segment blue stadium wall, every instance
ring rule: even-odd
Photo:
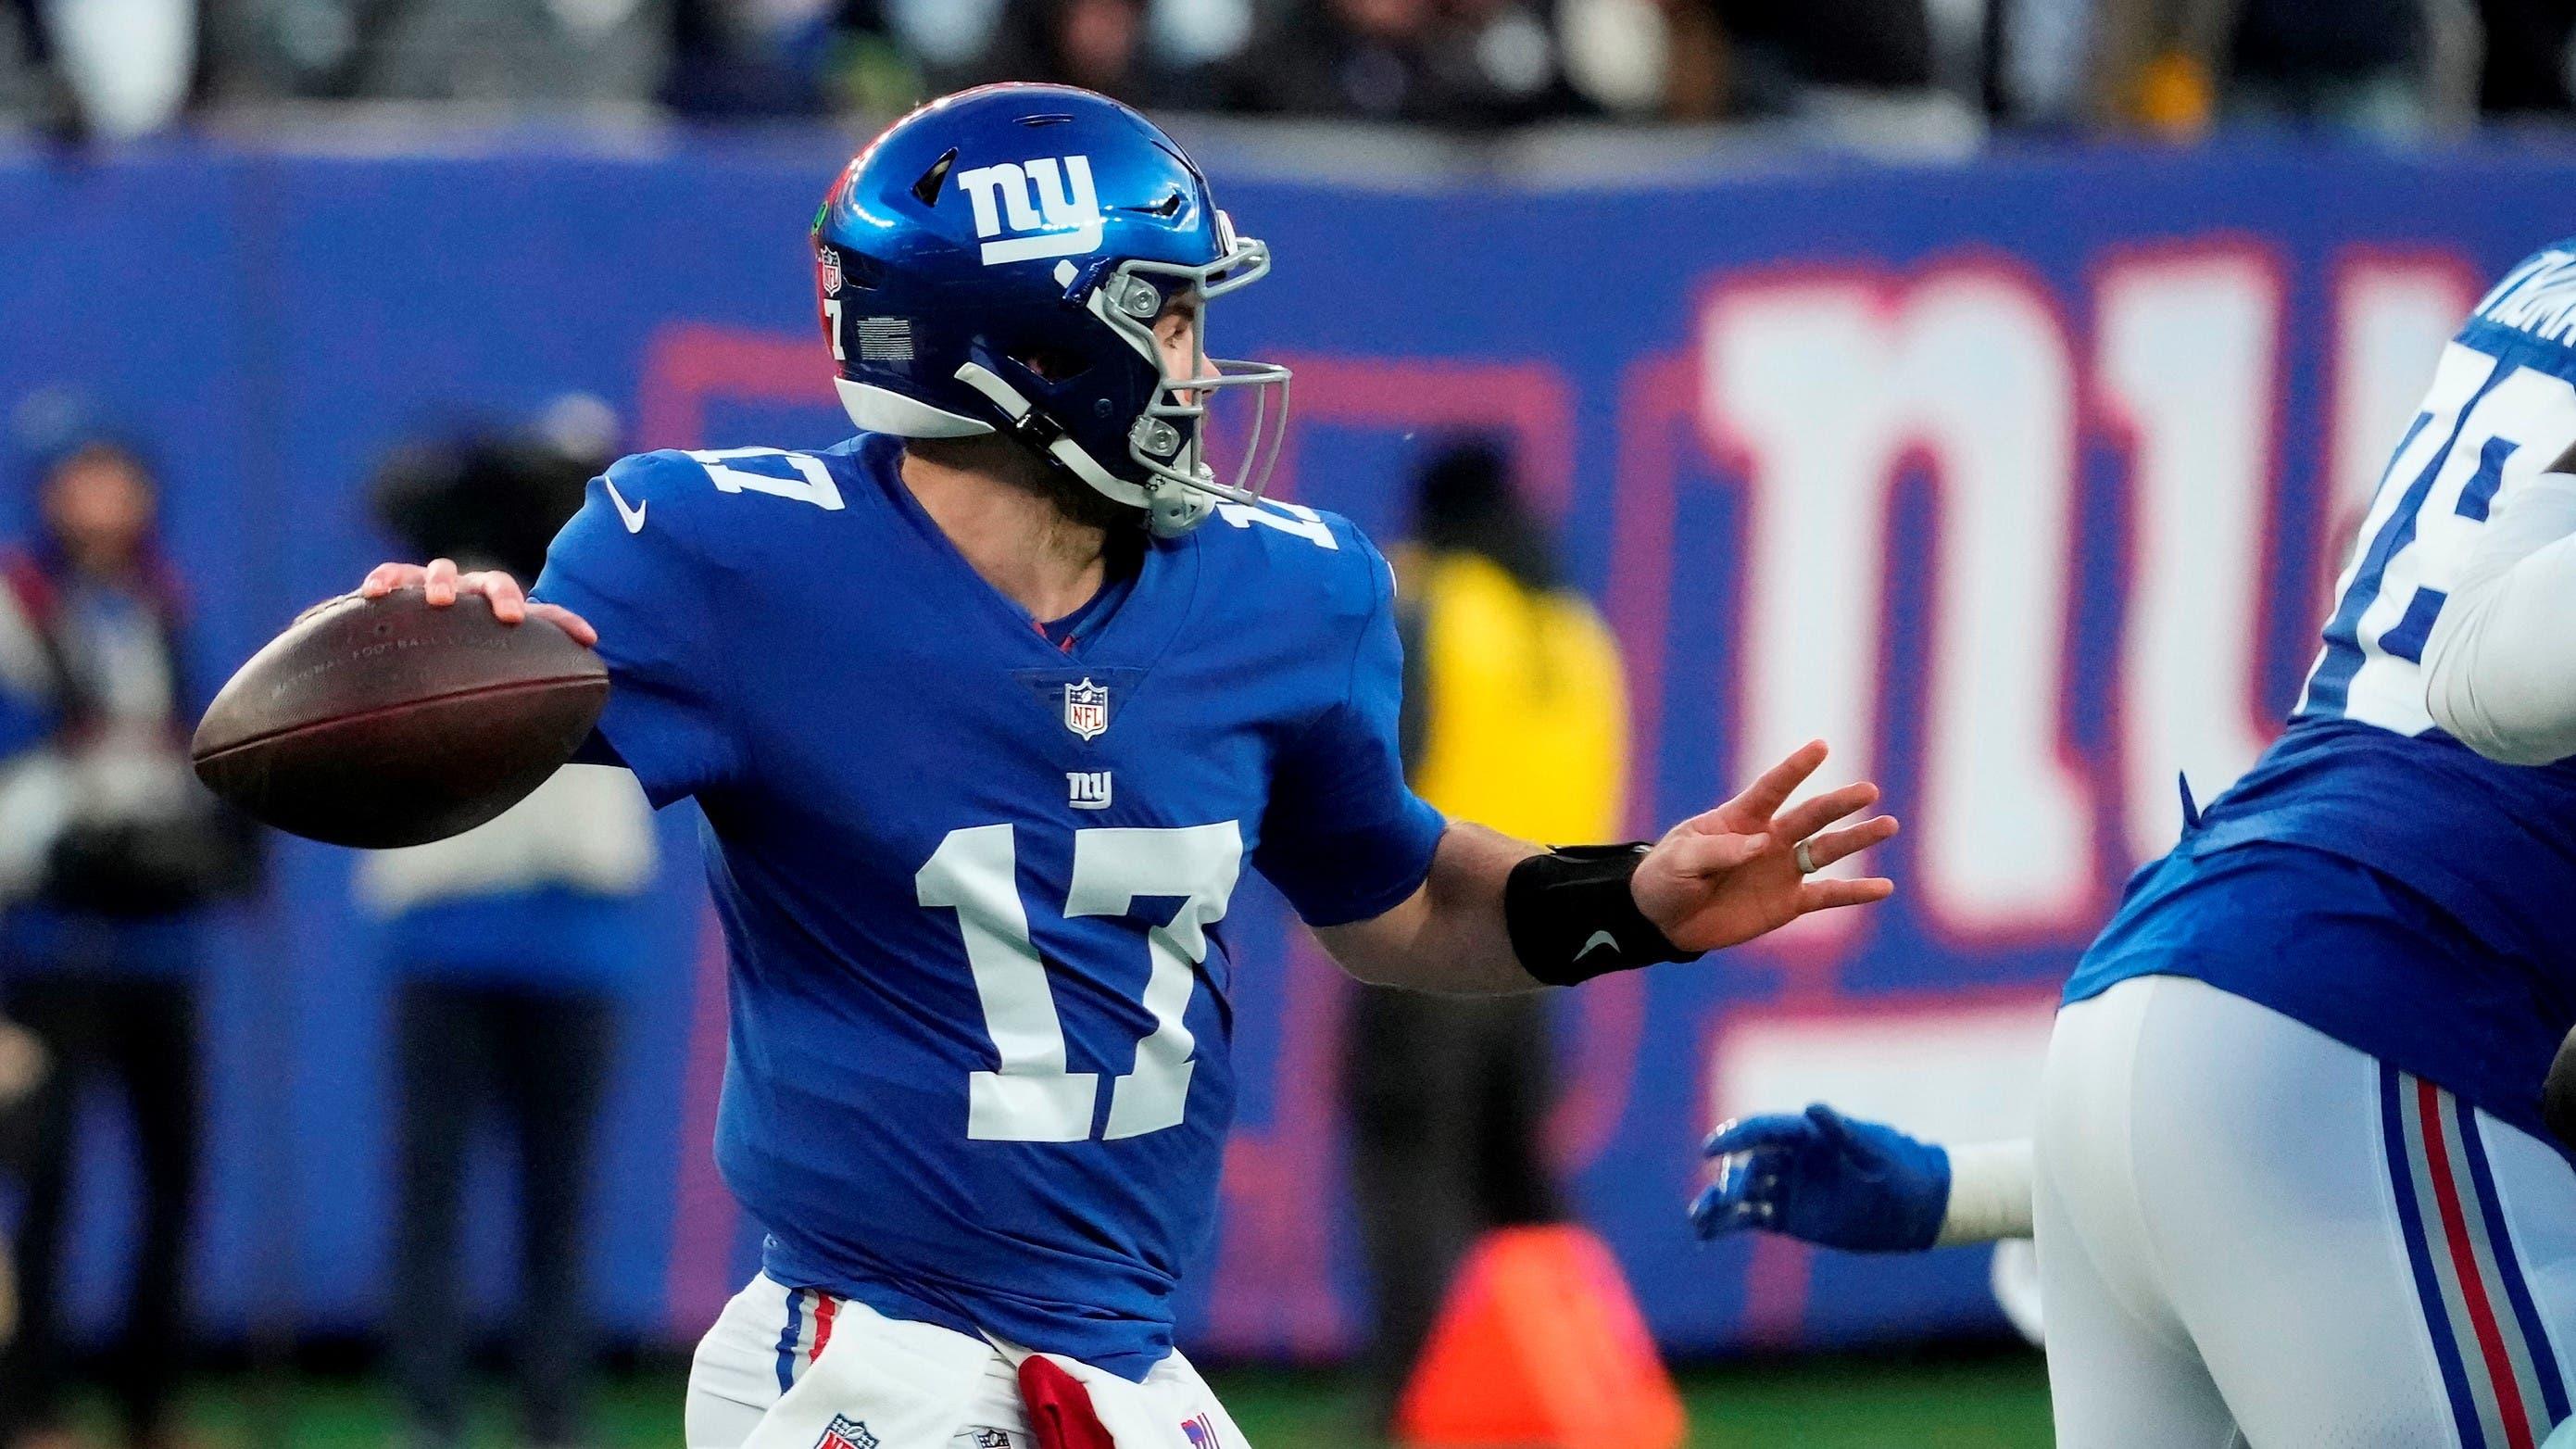
[[[2000,1332],[1982,1250],[1890,1262],[1691,1242],[1682,1222],[1699,1137],[1721,1111],[1888,1090],[1872,1076],[1918,1060],[1926,1126],[2011,1131],[2051,993],[2135,862],[2172,833],[2174,772],[2216,789],[2292,699],[2374,460],[2406,421],[2440,335],[2484,279],[2564,229],[2576,153],[2253,151],[2005,153],[1964,166],[1865,166],[1577,189],[1462,180],[1344,186],[1217,176],[1240,225],[1274,243],[1278,271],[1216,314],[1221,351],[1294,360],[1301,422],[1281,489],[1400,536],[1405,468],[1431,440],[1467,429],[1507,435],[1630,655],[1638,828],[1702,807],[1773,745],[1829,733],[1914,823],[1888,862],[1909,893],[1874,916],[1562,1002],[1566,1097],[1552,1136],[1583,1216],[1614,1245],[1659,1336],[1681,1350]],[[55,382],[105,395],[165,465],[170,538],[193,583],[210,677],[388,551],[365,518],[360,483],[397,440],[586,389],[621,408],[639,446],[820,445],[841,435],[814,322],[803,227],[845,144],[821,134],[616,151],[535,138],[398,157],[174,142],[83,165],[0,157],[0,406]],[[275,903],[225,921],[206,985],[212,1146],[197,1292],[209,1329],[367,1330],[384,1319],[390,1184],[386,988],[338,852],[284,841]],[[1185,1342],[1225,1356],[1328,1356],[1348,1347],[1360,1292],[1330,1087],[1343,989],[1264,891],[1247,887],[1237,1042],[1245,1089],[1218,1240],[1186,1303]],[[755,1235],[712,1178],[707,1140],[722,1011],[687,806],[670,813],[658,953],[635,963],[595,1241],[601,1299],[619,1332],[687,1340],[755,1262]],[[131,1174],[109,1149],[86,1166],[76,1280],[92,1322],[120,1283]],[[470,1243],[484,1294],[507,1280],[507,1173],[496,1153],[479,1176]],[[0,523],[23,524],[24,488],[0,492]]]

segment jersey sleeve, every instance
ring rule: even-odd
[[[2576,477],[2551,471],[2503,492],[2436,620],[2423,652],[2428,711],[2436,723],[2479,753],[2507,764],[2542,765],[2576,755],[2576,631],[2569,627],[2576,619]]]
[[[533,597],[574,610],[595,626],[612,685],[597,731],[578,759],[627,766],[657,807],[726,783],[736,774],[737,747],[729,716],[729,667],[710,575],[713,566],[689,536],[696,492],[710,489],[704,470],[682,454],[666,452],[624,458],[589,485],[584,505],[554,539]]]
[[[1344,692],[1286,746],[1274,776],[1254,865],[1277,887],[1305,922],[1317,928],[1370,919],[1401,903],[1423,884],[1446,821],[1407,786],[1398,749],[1403,667],[1393,602],[1393,577],[1384,558],[1354,531],[1346,536],[1372,571],[1373,603],[1353,640]]]

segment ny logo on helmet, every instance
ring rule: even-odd
[[[958,173],[955,181],[972,203],[983,263],[987,266],[1035,259],[1083,255],[1097,250],[1103,238],[1103,220],[1087,155],[992,165]],[[1006,230],[1015,233],[1041,232],[995,240]]]

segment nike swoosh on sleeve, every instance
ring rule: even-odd
[[[1607,946],[1615,951],[1620,948],[1614,935],[1603,929],[1592,934],[1577,953],[1574,959],[1578,961],[1600,947]]]
[[[646,511],[649,507],[649,498],[640,504],[630,505],[622,496],[613,482],[603,478],[602,482],[628,532],[632,534],[640,532],[645,523]]]

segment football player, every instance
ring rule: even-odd
[[[1242,1439],[1171,1340],[1175,1291],[1208,1242],[1233,1091],[1227,911],[1245,867],[1266,875],[1348,971],[1370,981],[1461,993],[1528,991],[1737,944],[1812,911],[1883,899],[1888,881],[1807,876],[1894,833],[1865,783],[1789,803],[1825,752],[1803,747],[1733,800],[1646,844],[1546,851],[1437,814],[1407,791],[1397,766],[1398,652],[1385,559],[1343,518],[1259,498],[1289,377],[1279,366],[1209,360],[1201,343],[1205,309],[1268,271],[1267,248],[1235,232],[1194,163],[1138,113],[1080,89],[1006,84],[939,100],[885,130],[839,176],[812,227],[822,318],[856,438],[816,453],[746,448],[629,457],[595,481],[527,601],[513,579],[439,563],[379,567],[362,592],[419,586],[433,605],[478,592],[505,621],[539,611],[599,648],[614,684],[590,757],[624,763],[659,804],[694,796],[705,812],[708,871],[731,957],[731,1039],[715,1147],[726,1181],[767,1233],[763,1270],[702,1341],[685,1409],[693,1449],[1025,1444],[1029,1421],[1093,1413],[1121,1445]],[[1216,476],[1201,423],[1214,396],[1250,392],[1267,402],[1228,478]]]
[[[2576,1173],[2545,1133],[2539,1091],[2576,1001],[2576,568],[2576,242],[2537,253],[2496,284],[2447,347],[2369,509],[2316,662],[2286,731],[2246,778],[2186,823],[2175,850],[2143,869],[2067,986],[2048,1054],[2036,1140],[1953,1152],[1823,1108],[1729,1124],[1707,1144],[1721,1172],[1692,1210],[1703,1234],[1758,1227],[1844,1248],[1898,1250],[2035,1232],[2059,1445],[2317,1444],[2528,1449],[2569,1416],[2576,1327]]]

